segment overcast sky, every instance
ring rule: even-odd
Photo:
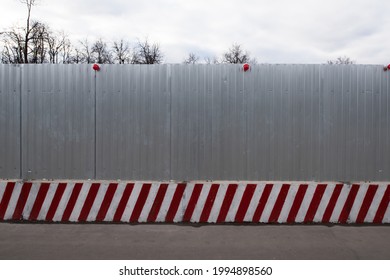
[[[261,63],[324,63],[328,60],[345,55],[362,64],[390,64],[390,0],[382,0],[266,0],[138,0],[39,0],[39,5],[33,8],[32,18],[45,22],[53,29],[65,31],[73,42],[86,38],[92,41],[100,37],[109,42],[123,38],[131,42],[148,37],[150,41],[159,42],[165,55],[164,61],[168,63],[181,63],[189,52],[197,53],[201,58],[219,56],[234,43],[238,43]],[[23,25],[26,17],[26,7],[17,0],[1,0],[0,31],[16,25]]]

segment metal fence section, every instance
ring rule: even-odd
[[[91,65],[26,65],[20,66],[0,65],[0,178],[49,179],[192,180],[285,180],[390,181],[390,74],[378,65],[256,65],[244,73],[239,65],[102,65],[100,72],[93,72]]]
[[[170,180],[170,94],[168,65],[104,65],[97,75],[97,97],[96,158],[96,169],[98,178],[111,179],[131,179]]]
[[[0,178],[18,178],[21,176],[20,163],[20,124],[21,126],[20,117],[20,106],[21,80],[19,67],[0,64]]]
[[[86,65],[23,65],[22,70],[22,170],[22,178],[34,179],[39,178],[44,178],[48,179],[57,178],[75,179],[80,178],[94,178],[95,154],[94,148],[95,142],[94,138],[95,124],[95,104],[94,73],[90,66]]]
[[[181,180],[214,179],[219,178],[225,180],[243,180],[248,179],[247,174],[247,105],[246,94],[244,86],[245,79],[250,79],[247,74],[240,71],[240,66],[234,65],[173,65],[172,70],[172,87],[171,120],[172,124],[171,135],[171,146],[172,178],[177,178]]]

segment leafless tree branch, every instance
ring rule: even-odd
[[[198,56],[194,53],[190,52],[192,53],[189,53],[187,58],[184,58],[186,59],[182,62],[185,64],[196,64],[199,60],[200,59],[199,56]]]
[[[346,56],[342,56],[344,57],[339,57],[335,60],[329,60],[326,62],[330,65],[346,65],[355,64],[357,63],[348,57]]]
[[[129,43],[125,42],[124,39],[119,40],[121,41],[116,41],[113,43],[113,47],[114,59],[120,64],[130,63],[131,58],[130,60],[131,55],[130,50]]]
[[[151,44],[148,40],[148,39],[143,40],[145,41],[138,41],[133,53],[132,60],[131,62],[134,64],[158,64],[162,63],[163,59],[163,54],[160,47],[158,43],[155,43]]]
[[[226,52],[223,54],[222,61],[224,63],[239,64],[246,63],[250,62],[250,57],[248,52],[243,50],[241,46],[241,45],[234,43],[230,49]]]

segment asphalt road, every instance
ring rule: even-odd
[[[352,226],[294,225],[208,225],[197,227],[186,225],[148,224],[133,225],[121,224],[26,224],[0,223],[0,259],[179,259],[390,259],[390,226]]]

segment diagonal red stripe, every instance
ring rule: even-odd
[[[250,203],[251,201],[257,185],[255,184],[248,184],[246,187],[244,192],[239,206],[237,212],[235,216],[235,222],[243,222],[244,219]]]
[[[93,183],[90,188],[87,196],[83,206],[80,213],[78,220],[79,222],[83,222],[87,220],[89,214],[98,192],[100,187],[100,183]]]
[[[128,183],[126,186],[119,203],[116,211],[114,215],[113,221],[115,222],[119,222],[121,220],[122,216],[127,204],[129,198],[132,192],[134,187],[134,183]]]
[[[68,202],[65,209],[61,220],[62,222],[66,222],[69,221],[70,216],[73,210],[80,192],[83,185],[83,183],[77,183],[75,184]]]
[[[277,222],[281,211],[283,207],[284,203],[290,187],[290,184],[283,184],[281,189],[279,193],[272,211],[269,218],[269,222],[274,223],[272,222]]]
[[[334,210],[336,204],[339,196],[341,192],[343,185],[344,184],[337,184],[334,189],[331,197],[329,201],[323,216],[322,221],[324,223],[328,223]]]
[[[383,197],[378,207],[378,209],[374,218],[373,223],[382,223],[383,218],[386,212],[387,208],[389,204],[390,198],[390,185],[388,185]]]
[[[29,220],[34,221],[36,220],[38,216],[41,209],[43,203],[46,197],[48,190],[50,186],[50,183],[42,183],[39,190],[34,204],[31,211],[30,215]]]
[[[12,217],[13,220],[19,220],[23,218],[22,216],[24,208],[28,198],[32,185],[32,183],[31,182],[27,182],[23,184],[21,192],[16,206]]]
[[[173,220],[175,216],[177,211],[184,192],[186,187],[186,183],[181,183],[180,185],[179,183],[172,199],[172,201],[167,213],[165,221],[168,222],[173,222]]]
[[[352,186],[345,203],[339,217],[338,221],[341,223],[346,223],[349,216],[351,210],[355,201],[356,196],[360,186],[355,184]]]
[[[139,217],[141,213],[147,198],[151,187],[151,184],[143,184],[141,191],[138,197],[136,202],[132,213],[129,220],[131,222],[138,222]]]
[[[230,208],[231,204],[236,192],[238,185],[239,184],[229,184],[229,185],[226,192],[225,197],[221,206],[221,209],[217,219],[217,223],[221,223],[225,222],[226,218],[227,215]]]
[[[168,184],[161,184],[158,191],[147,219],[148,222],[155,222],[159,212],[166,193],[168,186]]]
[[[356,220],[356,223],[364,223],[364,220],[367,214],[372,202],[376,192],[378,188],[378,185],[369,185],[369,186],[366,193],[364,198]]]
[[[298,212],[300,208],[305,195],[307,190],[308,186],[307,184],[301,184],[299,187],[294,199],[293,203],[288,216],[287,218],[287,222],[290,223],[294,223]]]
[[[260,198],[257,206],[253,216],[252,221],[257,223],[258,222],[260,221],[262,214],[266,205],[271,192],[273,187],[273,184],[266,184],[266,185]]]
[[[100,208],[96,218],[96,221],[99,222],[103,221],[105,218],[107,213],[110,206],[115,193],[118,185],[117,183],[110,183],[108,187],[103,200]]]
[[[187,206],[185,210],[183,218],[183,222],[190,222],[195,208],[199,198],[201,191],[203,187],[203,184],[195,184],[193,191]]]
[[[324,193],[327,186],[326,184],[319,184],[316,188],[313,197],[311,201],[308,209],[304,219],[304,223],[308,223],[312,222],[316,213],[323,196]]]
[[[47,221],[52,221],[53,218],[57,210],[58,206],[60,202],[64,192],[67,185],[66,183],[59,183],[56,190],[55,194],[51,203],[45,219]]]
[[[205,203],[203,210],[201,214],[199,222],[203,223],[208,221],[209,216],[217,193],[219,188],[219,184],[212,184],[212,185],[209,192],[207,197]]]
[[[0,204],[0,220],[3,220],[11,197],[15,186],[15,182],[8,182],[1,201]]]

